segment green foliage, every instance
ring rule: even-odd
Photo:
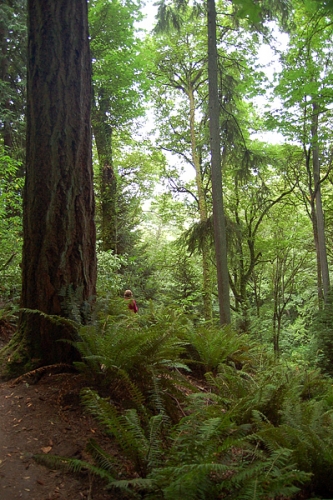
[[[103,0],[91,0],[89,4],[89,19],[93,65],[93,78],[94,100],[97,109],[101,109],[103,113],[107,112],[108,122],[113,128],[122,126],[143,112],[142,103],[147,84],[146,79],[146,68],[149,57],[145,54],[142,40],[135,31],[134,24],[141,18],[140,7],[140,1],[122,2],[118,0],[107,1]],[[116,72],[113,68],[118,68]]]
[[[2,139],[1,146],[4,144],[8,149],[7,152],[17,159],[23,159],[25,155],[25,124],[26,88],[26,72],[27,64],[26,57],[27,35],[27,8],[25,0],[5,0],[0,3],[0,65],[1,69],[0,76],[0,134]],[[20,177],[23,175],[21,170]]]
[[[16,313],[17,312],[15,308],[8,306],[9,307],[1,308],[0,311],[0,323],[6,324],[14,326],[15,325],[17,320]]]
[[[114,312],[118,307],[118,313],[114,316],[102,317],[97,326],[88,326],[81,329],[80,334],[80,341],[75,344],[82,357],[83,361],[75,365],[88,377],[89,382],[98,383],[104,387],[108,386],[116,398],[119,393],[125,405],[135,406],[142,414],[146,413],[145,405],[153,411],[166,412],[175,410],[171,400],[175,397],[183,398],[180,387],[188,384],[181,372],[190,370],[181,358],[185,348],[185,342],[180,339],[178,328],[183,330],[182,318],[172,313],[168,315],[164,313],[162,318],[150,317],[149,321],[143,326],[144,319],[128,310],[126,302],[122,301],[114,301],[112,307]]]
[[[135,409],[124,410],[123,414],[119,414],[113,405],[105,399],[100,398],[98,394],[90,389],[85,389],[82,394],[82,400],[84,405],[88,410],[102,425],[105,432],[113,436],[121,448],[123,453],[133,464],[137,472],[144,477],[147,475],[148,471],[160,464],[162,456],[161,437],[162,428],[165,417],[161,414],[156,415],[149,418],[146,428],[142,427],[139,415]]]
[[[299,491],[299,484],[309,479],[309,475],[297,469],[290,461],[291,454],[288,448],[272,452],[259,449],[257,445],[253,445],[254,437],[251,433],[251,425],[247,424],[238,425],[233,420],[232,411],[225,410],[225,405],[219,403],[207,394],[207,398],[201,398],[199,394],[191,396],[191,403],[188,410],[189,415],[181,420],[171,433],[172,445],[167,456],[165,467],[154,470],[150,476],[159,484],[163,491],[163,498],[215,499],[220,497],[233,499],[258,498],[276,498],[280,495],[289,495]]]
[[[313,494],[332,495],[333,483],[329,478],[333,460],[333,392],[331,379],[323,377],[320,372],[289,367],[273,360],[246,335],[238,335],[230,329],[220,329],[209,324],[193,326],[185,316],[166,311],[151,311],[144,316],[129,314],[123,302],[117,301],[109,306],[109,317],[100,311],[97,327],[82,327],[77,345],[84,361],[79,366],[103,395],[91,388],[82,390],[82,402],[120,450],[112,456],[93,441],[89,442],[87,450],[93,461],[93,465],[69,459],[46,457],[49,464],[75,471],[88,470],[106,480],[108,488],[120,489],[128,494],[154,499],[177,500],[202,500],[222,498],[237,500],[264,498],[296,498],[304,483]],[[196,380],[196,386],[188,384],[181,373],[187,368],[181,358],[188,353],[183,348],[195,354],[194,358],[207,369],[205,380]],[[131,474],[123,480],[118,480],[119,457],[125,457],[131,465]]]
[[[198,360],[202,365],[206,372],[216,372],[222,363],[227,363],[233,366],[241,367],[248,362],[251,357],[250,353],[253,342],[248,335],[242,335],[238,334],[229,326],[222,328],[217,325],[204,323],[197,325],[195,329],[191,329],[187,337],[192,355],[193,361]]]
[[[125,257],[114,254],[111,250],[105,251],[101,250],[97,252],[97,293],[99,297],[115,297],[123,287],[124,289],[122,276],[118,272],[123,264],[124,265],[126,261]]]
[[[5,300],[18,298],[21,280],[21,271],[19,265],[21,257],[22,235],[22,199],[23,179],[17,177],[21,164],[0,150],[0,242],[1,246],[0,263],[0,276],[1,280],[0,291],[0,298]]]
[[[333,483],[330,472],[333,465],[333,423],[332,388],[331,381],[324,379],[318,372],[311,375],[311,383],[318,386],[315,394],[311,398],[307,397],[307,377],[296,377],[296,383],[291,381],[290,385],[294,385],[294,390],[280,403],[280,425],[276,426],[260,414],[254,413],[255,421],[258,427],[258,436],[262,439],[264,446],[271,450],[277,450],[282,447],[287,447],[291,452],[291,460],[296,464],[297,468],[311,474],[311,487],[317,494],[328,495],[333,495]],[[298,384],[298,390],[295,390]]]
[[[33,458],[39,463],[53,469],[56,468],[67,472],[78,473],[84,471],[89,471],[95,475],[100,477],[105,480],[112,481],[115,479],[106,471],[107,467],[97,467],[88,462],[77,459],[59,456],[40,454],[35,454]]]
[[[72,333],[73,336],[76,337],[78,336],[79,327],[77,321],[69,318],[62,317],[57,315],[53,315],[47,314],[39,310],[35,310],[26,308],[20,308],[19,311],[24,314],[39,317],[44,319],[52,324],[56,326],[62,326]]]
[[[316,346],[317,360],[318,364],[324,371],[332,376],[333,374],[333,301],[333,292],[330,290],[325,304],[322,310],[318,311],[313,321],[311,328],[314,334],[316,341]]]
[[[270,364],[259,370],[252,365],[251,371],[242,370],[236,374],[230,367],[223,366],[216,377],[208,376],[208,382],[216,386],[216,396],[210,398],[213,404],[208,411],[210,415],[215,415],[219,407],[223,405],[232,420],[240,426],[250,424],[255,433],[249,438],[261,453],[278,454],[283,451],[282,456],[289,457],[290,463],[295,465],[288,469],[291,478],[294,471],[303,471],[300,477],[308,477],[312,490],[332,495],[332,482],[323,479],[332,466],[332,388],[331,381],[325,378],[318,372],[285,367],[279,363],[274,365]],[[203,395],[200,399],[207,400]]]

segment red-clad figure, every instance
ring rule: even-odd
[[[128,301],[128,309],[135,313],[139,312],[138,311],[138,307],[135,300],[134,300],[132,291],[130,290],[126,290],[124,294],[124,298]]]

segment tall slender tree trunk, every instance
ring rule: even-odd
[[[312,125],[311,129],[312,143],[312,159],[314,187],[315,204],[316,208],[315,212],[316,216],[317,241],[317,245],[316,245],[321,274],[324,299],[326,301],[330,286],[329,272],[326,248],[325,234],[324,217],[322,203],[320,177],[319,146],[318,141],[318,129],[319,107],[315,101],[312,106]]]
[[[8,68],[9,63],[8,60],[7,51],[8,29],[5,24],[5,20],[0,19],[0,49],[1,53],[0,58],[0,79],[2,83],[6,85],[9,81]],[[1,135],[3,139],[3,144],[7,152],[11,150],[12,146],[12,130],[7,117],[3,123],[1,131]],[[1,104],[5,115],[10,112],[10,100],[8,96]]]
[[[24,194],[22,285],[21,307],[41,311],[45,315],[30,311],[21,314],[19,326],[27,359],[38,358],[38,365],[61,361],[71,361],[75,355],[71,347],[55,340],[72,336],[67,322],[48,321],[46,315],[62,316],[84,324],[89,320],[90,307],[95,295],[96,270],[94,202],[92,170],[90,109],[91,105],[91,62],[88,37],[87,0],[28,0],[28,74],[27,125],[26,180]]]
[[[117,208],[117,179],[113,168],[112,147],[112,128],[108,121],[107,113],[109,108],[107,102],[101,95],[98,104],[93,104],[93,130],[97,151],[99,163],[99,180],[101,197],[100,201],[101,231],[102,248],[106,251],[111,249],[117,254],[117,216],[116,212]]]
[[[222,182],[221,156],[220,145],[219,120],[218,82],[217,73],[217,55],[216,32],[216,13],[215,0],[207,0],[208,34],[208,68],[209,90],[209,117],[210,137],[211,159],[213,211],[215,247],[217,270],[217,274],[220,320],[221,325],[229,324],[231,322],[227,254],[226,229],[223,203]]]
[[[318,236],[317,219],[315,204],[315,200],[311,198],[310,202],[311,210],[310,214],[312,226],[316,256],[317,283],[317,290],[319,310],[323,308],[324,302],[324,298],[323,285],[321,267]]]
[[[197,149],[195,127],[195,101],[193,89],[189,82],[188,89],[188,94],[190,105],[190,127],[192,160],[195,168],[196,176],[196,183],[198,199],[200,222],[204,223],[208,221],[206,201],[201,170],[199,156],[198,158]],[[207,238],[204,239],[202,246],[203,285],[204,318],[209,321],[212,317],[211,286],[210,271],[209,248]]]

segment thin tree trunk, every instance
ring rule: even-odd
[[[9,81],[8,68],[9,63],[8,58],[7,50],[8,30],[6,26],[4,20],[0,20],[0,48],[1,52],[0,63],[0,79],[2,83],[6,85]],[[3,121],[3,125],[1,129],[1,134],[3,138],[3,144],[6,152],[10,152],[12,148],[12,130],[10,124],[6,115],[10,115],[10,100],[8,96],[2,104],[4,116],[6,117]]]
[[[106,251],[111,249],[117,254],[117,235],[116,231],[117,223],[117,218],[116,209],[117,203],[116,199],[117,195],[117,181],[113,167],[112,148],[112,129],[108,122],[107,114],[108,108],[107,104],[103,99],[102,95],[98,102],[99,109],[96,104],[93,107],[93,131],[97,149],[99,164],[99,178],[101,197],[100,203],[101,213],[101,232],[102,248]]]
[[[207,223],[207,209],[202,177],[199,158],[198,158],[196,141],[195,126],[195,102],[193,90],[190,83],[188,86],[188,95],[190,103],[190,124],[191,146],[192,160],[195,168],[199,210],[200,222]],[[207,239],[205,236],[202,246],[203,285],[204,318],[209,321],[212,317],[211,286],[210,273],[209,248]]]
[[[230,308],[229,285],[227,259],[226,228],[223,203],[221,159],[219,125],[219,105],[218,94],[216,28],[216,15],[215,0],[207,0],[208,34],[208,68],[209,90],[209,114],[211,161],[212,183],[213,209],[214,231],[217,270],[218,294],[219,300],[220,321],[221,325],[230,324],[231,319]]]
[[[330,286],[329,274],[327,257],[325,236],[324,217],[322,203],[320,179],[319,147],[318,142],[318,117],[319,111],[318,106],[314,101],[312,108],[313,109],[311,133],[312,139],[313,163],[312,161],[313,169],[314,191],[316,210],[316,214],[318,245],[318,255],[320,266],[323,289],[324,301],[326,301]]]
[[[317,220],[315,205],[315,199],[311,200],[310,201],[311,212],[310,213],[313,232],[314,242],[316,254],[316,259],[317,281],[317,287],[318,303],[319,309],[322,309],[324,302],[323,284],[322,279],[321,265],[319,247],[318,235]]]

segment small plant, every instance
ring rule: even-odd
[[[248,335],[242,335],[238,334],[229,326],[222,328],[220,326],[212,324],[200,324],[189,331],[186,337],[190,345],[189,351],[194,362],[196,361],[201,364],[205,372],[212,372],[216,373],[222,363],[228,363],[239,368],[249,363],[252,357],[251,354],[254,344]]]
[[[105,433],[110,435],[115,438],[123,453],[132,463],[136,472],[142,477],[146,477],[149,470],[161,464],[163,454],[162,439],[161,439],[163,427],[168,421],[164,414],[159,414],[151,417],[146,421],[147,425],[144,429],[140,417],[135,409],[125,410],[121,415],[111,403],[90,389],[85,389],[82,393],[82,402],[85,407],[97,420],[101,424]]]

